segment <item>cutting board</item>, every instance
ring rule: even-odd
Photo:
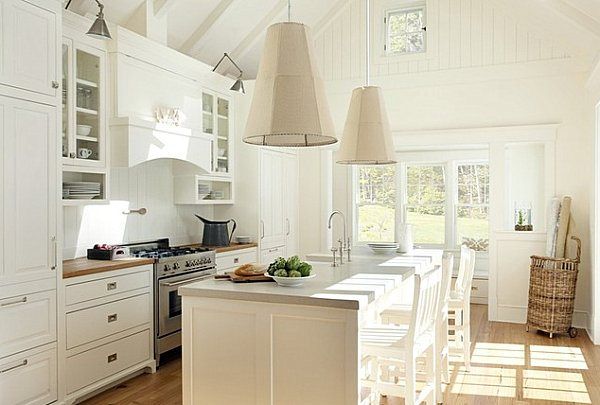
[[[216,275],[215,277],[216,279],[227,280],[237,283],[242,283],[263,282],[271,282],[275,281],[271,278],[263,275],[257,276],[239,276],[232,272],[228,272],[222,275]]]

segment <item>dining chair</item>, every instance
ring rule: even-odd
[[[436,348],[438,365],[435,369],[438,383],[436,386],[438,402],[442,403],[443,393],[442,383],[450,384],[449,360],[448,331],[448,309],[452,279],[454,258],[452,254],[447,253],[443,255],[442,264],[442,270],[441,289],[439,297],[439,309],[435,324]],[[403,305],[392,305],[380,313],[382,323],[389,324],[407,324],[410,319],[411,313],[410,309]]]
[[[362,381],[362,386],[371,388],[370,401],[378,404],[380,395],[404,397],[407,405],[423,403],[436,404],[436,387],[438,383],[435,370],[437,361],[435,332],[436,318],[439,311],[439,298],[443,271],[439,267],[425,274],[415,274],[413,302],[409,324],[403,325],[377,323],[365,325],[360,332],[361,353],[369,360],[369,372]],[[417,359],[424,360],[424,372],[417,388]],[[394,369],[393,373],[387,372],[383,369]],[[398,373],[403,370],[403,374]]]
[[[475,251],[465,246],[461,246],[461,254],[458,275],[454,287],[450,292],[450,298],[448,302],[448,319],[453,321],[448,327],[449,331],[453,331],[452,337],[454,345],[449,346],[451,353],[462,355],[466,370],[470,372],[471,357],[470,305],[476,255]]]

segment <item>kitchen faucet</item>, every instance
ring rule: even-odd
[[[346,224],[346,220],[344,214],[338,210],[334,210],[330,215],[328,219],[328,229],[332,229],[332,222],[333,218],[336,214],[342,217],[343,223],[343,239],[338,239],[339,245],[340,264],[343,264],[343,258],[344,252],[347,252],[347,261],[350,262],[351,260],[351,246],[350,239],[347,235]],[[332,266],[336,268],[336,264],[335,257],[336,257],[335,252],[338,250],[335,246],[330,249],[333,253],[333,262]]]

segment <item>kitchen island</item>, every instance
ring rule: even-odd
[[[358,403],[360,390],[359,379],[360,360],[359,331],[361,323],[373,318],[379,309],[411,288],[403,289],[413,274],[430,270],[441,256],[441,251],[429,253],[357,260],[335,268],[326,263],[312,262],[314,272],[317,276],[299,287],[281,287],[273,283],[234,284],[228,281],[210,279],[180,287],[179,292],[182,296],[183,358],[183,401],[185,405],[214,404],[312,404],[345,405]]]

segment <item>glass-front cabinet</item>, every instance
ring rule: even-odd
[[[105,158],[105,68],[105,53],[94,48],[65,39],[62,47],[63,71],[62,81],[63,86],[62,97],[63,102],[62,143],[62,149],[63,163],[67,165],[82,166],[104,166]]]
[[[206,92],[202,93],[202,133],[213,138],[212,163],[212,174],[228,176],[232,174],[232,168],[231,159],[233,155],[232,148],[233,143],[230,134],[232,133],[231,104],[231,100],[224,97]]]

